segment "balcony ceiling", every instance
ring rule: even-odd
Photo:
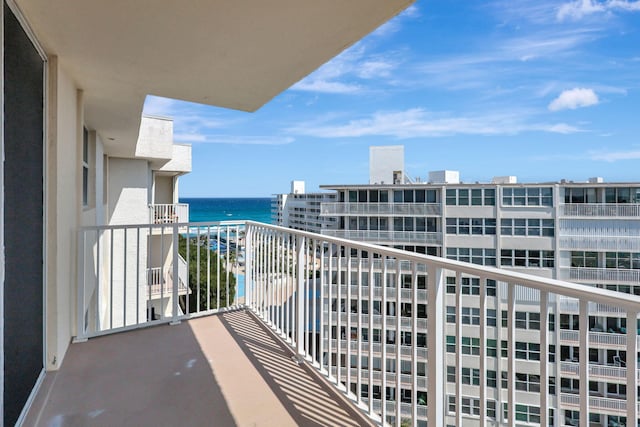
[[[255,110],[411,4],[415,0],[244,0],[228,1],[122,0],[101,2],[69,0],[15,0],[48,54],[59,56],[61,65],[84,91],[86,125],[95,129],[106,139],[113,138],[120,143],[136,142],[144,96],[149,94],[246,111]]]

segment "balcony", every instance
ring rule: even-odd
[[[598,268],[581,267],[579,268],[572,267],[563,269],[564,271],[568,270],[568,280],[575,281],[581,283],[606,284],[611,283],[615,284],[619,283],[630,284],[637,284],[640,280],[640,270],[628,269]]]
[[[640,204],[611,204],[589,203],[582,204],[560,204],[560,216],[565,217],[602,217],[609,218],[613,217],[626,218],[637,218],[640,214]]]
[[[442,245],[442,234],[438,232],[402,231],[390,231],[360,230],[323,230],[323,234],[329,236],[368,242],[401,243],[408,243],[415,244],[418,242],[421,244]]]
[[[155,204],[149,205],[150,219],[149,218],[151,224],[161,224],[184,223],[189,221],[189,204],[178,203],[176,204]]]
[[[614,236],[560,235],[558,244],[560,249],[569,250],[594,251],[625,251],[636,252],[640,251],[640,236],[628,236],[622,237]]]
[[[388,216],[441,216],[441,206],[437,203],[346,203],[342,203],[322,203],[321,208],[321,215],[326,216]]]
[[[138,385],[131,392],[146,397],[142,407],[170,406],[184,416],[184,404],[165,404],[168,389],[176,388],[189,370],[207,366],[207,370],[198,373],[209,403],[226,407],[238,425],[271,405],[287,407],[285,391],[292,393],[296,410],[308,410],[325,424],[342,425],[344,421],[329,420],[323,404],[317,406],[307,374],[333,385],[331,396],[343,410],[342,414],[365,413],[374,424],[384,420],[393,425],[461,425],[487,412],[487,402],[479,398],[477,408],[463,407],[461,399],[470,386],[448,383],[446,366],[453,362],[458,380],[462,378],[462,368],[479,368],[478,393],[490,399],[496,394],[487,385],[487,371],[497,364],[496,348],[487,345],[493,331],[484,327],[466,327],[446,322],[445,301],[456,300],[456,319],[462,319],[462,301],[479,306],[479,325],[487,325],[486,309],[500,304],[507,314],[507,327],[500,327],[499,335],[508,345],[498,353],[509,386],[501,393],[508,408],[503,423],[516,426],[516,405],[535,403],[543,415],[552,407],[579,410],[582,424],[588,425],[588,413],[595,412],[637,418],[637,403],[638,361],[631,357],[627,367],[603,367],[586,363],[562,362],[560,369],[565,375],[627,384],[628,395],[623,399],[589,396],[589,381],[581,381],[578,395],[562,392],[557,395],[524,396],[516,387],[516,375],[524,366],[540,377],[539,390],[548,390],[553,367],[549,364],[549,315],[556,300],[575,301],[580,318],[579,330],[560,330],[559,342],[577,348],[580,360],[589,361],[589,347],[636,352],[638,336],[634,327],[619,335],[588,331],[588,313],[595,307],[618,307],[627,324],[635,324],[640,310],[640,297],[587,286],[492,268],[253,222],[230,223],[177,223],[156,225],[87,227],[80,234],[77,342],[89,339],[87,344],[74,344],[56,383],[63,384],[64,369],[84,369],[108,377],[111,371],[142,372],[155,382]],[[139,272],[158,256],[172,260],[167,276],[179,278],[180,255],[187,261],[186,278],[190,291],[171,301],[172,306],[157,319],[144,316],[149,302],[145,294],[137,291]],[[143,350],[131,360],[148,360],[150,351],[159,362],[165,357],[165,334],[171,348],[182,357],[165,362],[156,372],[152,366],[129,365],[105,349],[140,341]],[[540,312],[537,328],[522,335],[516,328],[517,295],[524,290],[533,297],[527,301],[527,310]],[[102,409],[88,396],[71,409],[45,407],[41,414],[95,414]],[[154,228],[163,228],[165,248],[147,247],[143,236]],[[478,292],[469,293],[445,280],[453,276],[459,284],[462,277],[477,278]],[[90,355],[110,353],[106,365],[99,368],[77,360],[100,360]],[[249,374],[247,382],[240,381],[247,372],[233,363],[245,364],[247,357],[259,375]],[[111,417],[129,410],[122,400],[103,414]],[[69,393],[54,390],[48,402],[64,401]],[[332,310],[334,297],[351,302],[343,310]],[[225,351],[232,337],[243,351]],[[531,338],[538,346],[523,348],[517,342]],[[377,307],[367,303],[367,311],[360,309],[365,301],[380,301]],[[94,384],[99,393],[105,390],[101,379]],[[171,334],[179,335],[180,346],[171,342]],[[172,283],[174,295],[179,293],[177,278]],[[190,348],[202,350],[202,354],[192,357]],[[296,425],[301,422],[285,409]],[[426,313],[418,311],[418,304],[426,306]],[[304,389],[290,392],[295,384]],[[107,346],[92,353],[103,342]],[[276,379],[266,379],[269,371]]]

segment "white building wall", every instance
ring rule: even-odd
[[[122,326],[126,323],[135,323],[137,318],[146,319],[146,287],[139,284],[147,284],[147,230],[141,230],[141,237],[132,232],[125,235],[122,231],[113,234],[105,233],[105,245],[113,245],[113,269],[110,264],[105,266],[100,308],[104,312],[100,313],[100,320],[110,327]],[[143,224],[148,223],[148,161],[142,160],[111,158],[109,164],[109,193],[110,225],[133,224]]]
[[[72,337],[75,333],[75,316],[76,240],[77,227],[80,221],[79,214],[81,187],[81,162],[82,98],[73,82],[59,63],[57,57],[50,57],[48,63],[48,110],[49,121],[47,138],[46,203],[47,207],[46,230],[47,259],[46,274],[47,285],[46,304],[46,370],[57,370],[65,354]]]

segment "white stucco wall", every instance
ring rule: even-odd
[[[173,152],[173,120],[168,118],[155,117],[147,116],[143,116],[141,121],[139,133],[135,151],[135,156],[139,158],[160,159],[164,159],[168,160],[172,158]]]
[[[108,198],[109,212],[109,224],[113,225],[126,224],[141,224],[148,223],[149,216],[148,211],[148,162],[144,160],[114,158],[110,158],[109,165],[109,194]]]
[[[164,171],[183,173],[191,172],[192,168],[192,147],[188,144],[173,144],[172,151],[171,160],[157,170]]]
[[[80,136],[82,116],[81,112],[82,98],[74,84],[54,56],[49,61],[48,115],[49,119],[47,141],[47,177],[46,181],[47,201],[47,217],[46,221],[47,255],[46,278],[47,282],[46,301],[46,367],[49,371],[58,369],[72,337],[75,333],[75,319],[76,237],[79,215],[81,180],[80,154],[82,150]]]

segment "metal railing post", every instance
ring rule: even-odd
[[[295,309],[296,337],[296,348],[299,356],[304,357],[305,353],[304,344],[304,334],[306,328],[304,324],[305,300],[304,289],[305,279],[304,274],[305,270],[304,265],[304,250],[306,242],[305,237],[297,237],[296,242],[297,272],[296,279],[297,277],[297,301]]]
[[[85,274],[84,270],[85,264],[85,246],[84,241],[85,233],[82,229],[78,231],[77,249],[78,253],[77,266],[77,320],[77,326],[76,336],[73,342],[82,342],[87,341],[84,325],[84,308]],[[99,290],[99,277],[96,289]]]
[[[626,397],[627,403],[626,413],[627,415],[627,426],[637,425],[635,421],[638,417],[638,376],[637,372],[638,368],[637,347],[637,311],[627,311],[627,319],[626,323],[627,327],[626,338],[627,342],[626,378],[627,385],[626,389],[627,393]]]
[[[173,249],[172,272],[172,301],[173,305],[171,325],[175,325],[180,323],[178,310],[179,310],[178,300],[179,276],[178,260],[179,250],[179,240],[178,227],[175,223],[172,227],[172,245]]]
[[[441,426],[445,424],[444,411],[444,368],[445,364],[444,345],[444,294],[445,290],[444,277],[444,272],[442,268],[429,265],[428,269],[427,306],[427,341],[427,362],[428,371],[427,416],[430,425]],[[460,406],[460,401],[455,403]]]
[[[251,307],[252,303],[252,296],[250,291],[253,280],[253,259],[252,254],[253,246],[252,242],[253,234],[253,229],[251,225],[247,224],[245,228],[245,306]]]
[[[584,297],[580,299],[579,322],[579,337],[580,341],[579,354],[579,373],[580,381],[579,385],[580,399],[580,425],[589,426],[589,409],[590,407],[589,396],[589,328],[588,305],[589,301]]]

